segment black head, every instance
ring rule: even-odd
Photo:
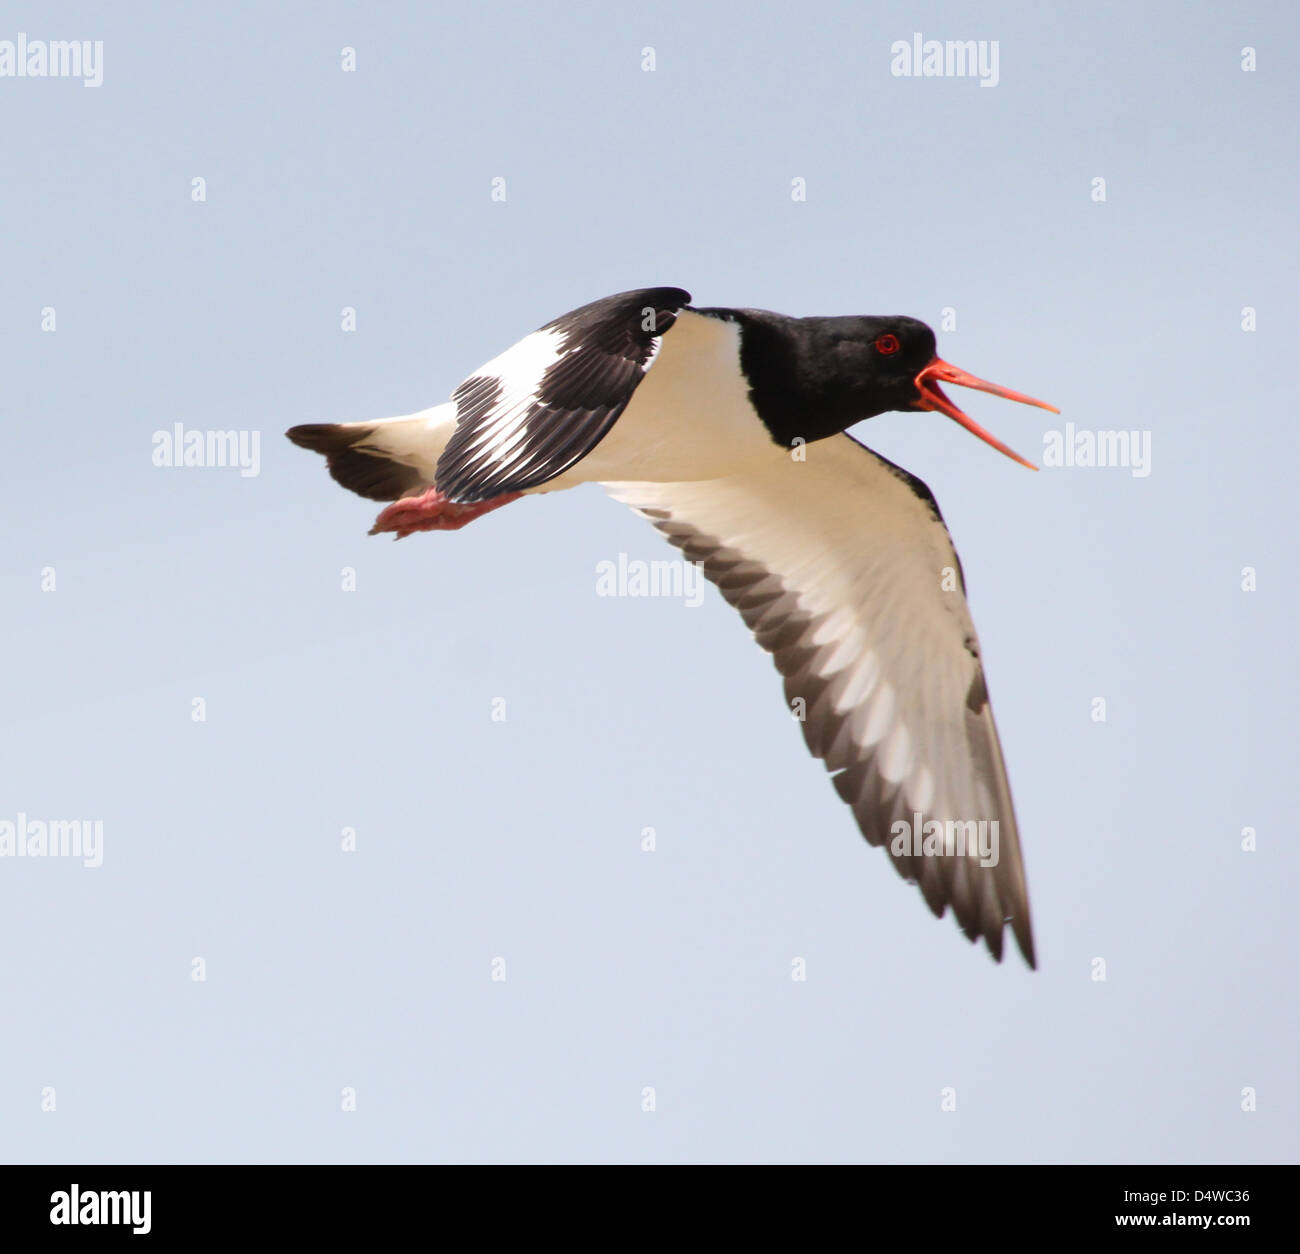
[[[939,388],[940,379],[1057,412],[1053,406],[970,375],[938,358],[934,332],[922,321],[906,316],[865,316],[789,318],[759,310],[700,310],[737,321],[741,332],[741,363],[750,384],[751,402],[776,441],[784,446],[820,439],[843,431],[858,422],[884,412],[940,410],[1018,462],[1030,465],[959,410]]]
[[[825,377],[833,377],[844,394],[845,416],[850,409],[858,414],[855,422],[892,410],[909,410],[919,408],[920,393],[915,379],[936,357],[936,338],[931,328],[920,320],[902,315],[799,319],[798,324],[814,368],[819,368]]]

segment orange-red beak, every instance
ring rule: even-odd
[[[921,410],[935,410],[945,413],[973,434],[1013,460],[1030,469],[1037,470],[1035,466],[984,429],[954,404],[938,386],[940,380],[993,394],[1014,401],[1039,407],[1054,413],[1060,412],[1056,407],[1037,399],[976,377],[935,357],[916,377],[915,382],[920,395],[917,405]]]

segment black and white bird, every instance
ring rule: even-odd
[[[454,529],[517,498],[594,481],[645,516],[715,583],[773,657],[812,753],[823,761],[868,842],[883,847],[937,916],[951,904],[960,928],[1000,960],[1006,922],[1031,968],[1035,962],[1026,884],[1012,800],[958,558],[933,496],[924,483],[848,436],[847,427],[888,410],[943,412],[1005,454],[1030,466],[956,407],[939,387],[945,381],[1058,412],[1041,401],[978,379],[940,360],[931,328],[910,317],[788,317],[761,310],[691,307],[687,291],[651,287],[601,299],[555,319],[479,369],[456,388],[449,403],[384,421],[296,426],[286,434],[297,444],[325,455],[334,480],[362,496],[387,503],[371,533]]]

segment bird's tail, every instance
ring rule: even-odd
[[[393,501],[421,493],[434,484],[437,461],[455,426],[455,407],[447,404],[412,415],[375,421],[334,424],[305,424],[293,427],[285,433],[296,445],[325,455],[331,476],[344,487],[370,500]]]

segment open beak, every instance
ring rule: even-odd
[[[918,408],[943,412],[979,438],[1021,465],[1036,471],[1035,466],[984,429],[954,404],[939,387],[939,380],[993,394],[1014,401],[1039,407],[1054,413],[1060,412],[1056,407],[1026,395],[976,377],[936,357],[916,376],[915,383],[919,393]]]

